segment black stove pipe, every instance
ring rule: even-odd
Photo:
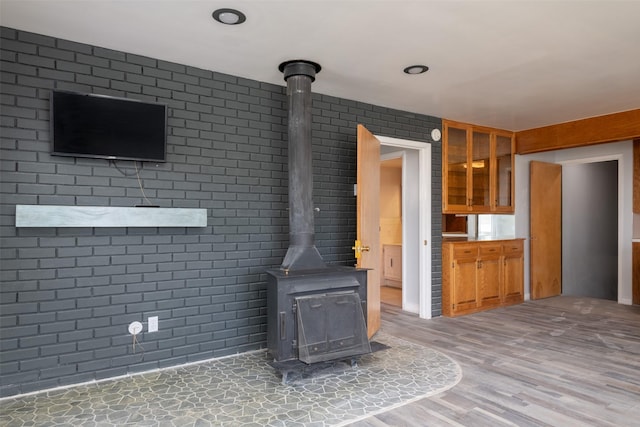
[[[311,131],[312,127],[311,108],[311,83],[315,80],[315,76],[321,69],[320,65],[313,62],[302,60],[295,60],[281,63],[278,69],[284,73],[284,78],[287,83],[288,113],[288,145],[289,217],[289,232],[290,238],[289,247],[280,269],[286,271],[305,270],[323,268],[327,267],[315,246],[314,227],[314,210],[312,198],[313,181]]]

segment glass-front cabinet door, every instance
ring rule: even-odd
[[[472,195],[470,203],[471,210],[485,212],[491,207],[491,172],[492,168],[491,155],[491,136],[489,132],[473,130],[472,135],[471,159],[469,164],[472,178]]]
[[[444,169],[443,174],[447,182],[447,186],[443,190],[443,211],[452,210],[458,212],[465,212],[468,208],[468,193],[467,189],[468,183],[467,171],[468,153],[467,130],[445,124],[444,127],[444,133],[446,141],[443,153],[444,160],[443,165]]]
[[[495,210],[500,211],[513,212],[513,204],[514,190],[513,186],[514,152],[514,138],[512,134],[504,134],[496,133],[495,138],[495,160],[496,164],[495,169]]]
[[[515,141],[513,132],[443,120],[443,213],[449,214],[482,213],[491,213],[495,212],[514,213],[514,163]]]

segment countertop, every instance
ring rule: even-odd
[[[445,235],[447,236],[443,236],[442,241],[443,243],[452,242],[478,242],[497,241],[520,240],[524,240],[525,238],[511,236],[491,237],[485,237],[461,236]]]

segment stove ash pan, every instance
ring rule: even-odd
[[[269,271],[267,289],[267,313],[268,319],[267,332],[268,349],[275,362],[287,362],[300,361],[308,364],[350,358],[371,352],[367,334],[365,314],[366,310],[367,270],[344,267],[333,267],[323,269],[298,271],[285,273],[283,270]]]

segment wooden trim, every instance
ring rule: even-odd
[[[446,124],[458,128],[470,128],[476,131],[484,132],[488,133],[495,132],[500,132],[509,135],[513,134],[513,131],[505,129],[489,127],[477,125],[469,123],[461,122],[443,118],[442,121],[443,125]]]
[[[524,154],[605,143],[640,138],[640,108],[629,111],[611,114],[559,124],[516,132],[516,154]]]

